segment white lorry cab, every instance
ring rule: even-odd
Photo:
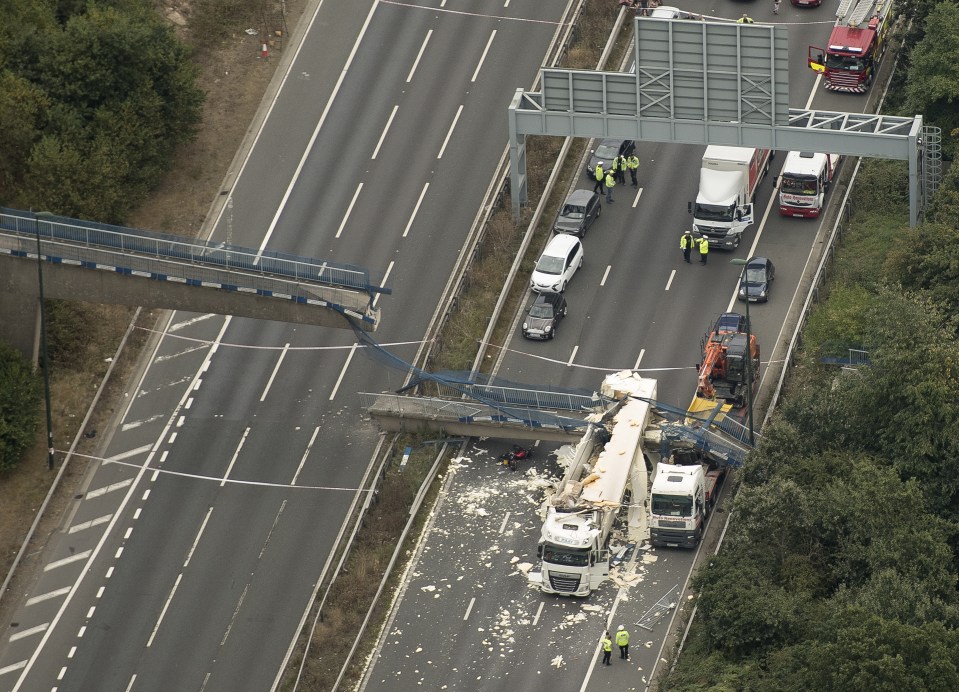
[[[835,154],[830,154],[790,151],[786,158],[780,179],[779,196],[779,211],[781,215],[802,218],[815,218],[819,216],[824,205],[825,195],[830,186],[841,157]]]
[[[676,456],[673,463],[659,463],[650,492],[650,542],[655,546],[696,547],[703,536],[708,516],[715,502],[726,468],[704,460],[697,454],[690,453]]]
[[[772,154],[770,150],[716,145],[709,145],[703,155],[698,194],[695,203],[689,202],[688,209],[693,216],[692,227],[694,238],[706,237],[711,248],[732,249],[738,247],[743,231],[753,223],[753,199],[763,177],[768,170]]]

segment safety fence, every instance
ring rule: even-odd
[[[242,272],[247,275],[255,275],[355,289],[369,293],[391,291],[372,284],[368,270],[351,265],[275,252],[259,252],[253,249],[159,233],[43,214],[0,208],[0,231],[27,239],[50,241],[85,249],[92,254],[104,249],[110,256],[133,254],[153,259]]]
[[[342,274],[343,268],[334,269],[317,260],[302,259],[297,261],[265,257],[260,266],[255,266],[255,256],[235,248],[218,248],[202,243],[192,245],[185,239],[157,234],[138,235],[76,225],[87,223],[18,215],[7,210],[0,210],[0,253],[14,257],[33,258],[39,256],[47,262],[199,287],[252,294],[334,309],[368,322],[376,321],[371,309],[371,290],[384,291],[377,287],[346,285],[347,279],[357,284],[367,281],[362,269],[359,274]],[[344,279],[342,284],[324,277],[327,270]]]

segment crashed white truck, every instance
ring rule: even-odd
[[[648,536],[646,501],[649,471],[642,449],[643,439],[656,395],[657,380],[640,377],[628,370],[607,377],[603,384],[603,394],[619,401],[615,408],[592,422],[569,458],[565,475],[545,502],[546,514],[537,551],[541,561],[541,590],[547,593],[585,597],[608,577],[611,563],[609,544],[612,532],[622,516],[626,515],[626,540],[635,543]]]

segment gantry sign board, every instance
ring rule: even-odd
[[[541,92],[517,91],[509,108],[511,174],[514,217],[527,201],[525,135],[543,135],[624,139],[695,144],[714,144],[823,152],[905,160],[910,161],[911,223],[918,223],[922,119],[788,108],[788,26],[636,17],[634,65],[629,72],[603,72],[542,68]]]

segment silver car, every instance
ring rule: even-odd
[[[558,233],[568,233],[582,238],[596,219],[601,215],[602,206],[599,196],[592,191],[582,189],[572,192],[561,207],[553,226],[553,232]]]

